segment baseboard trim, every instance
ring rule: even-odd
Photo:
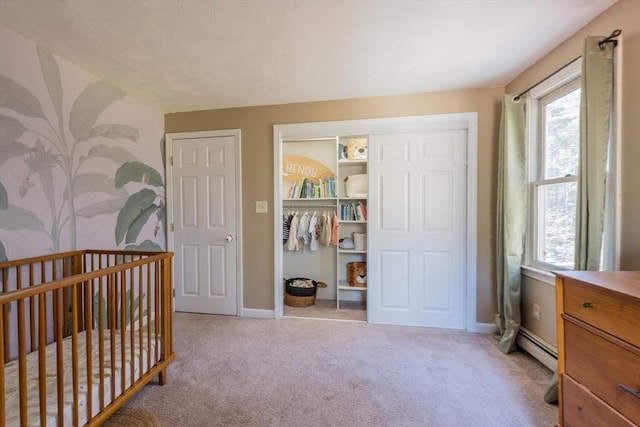
[[[557,367],[557,351],[551,346],[535,334],[525,328],[521,328],[516,340],[516,344],[552,371],[555,371]]]
[[[273,310],[258,309],[248,308],[243,308],[240,313],[240,317],[260,318],[269,319],[275,319],[275,311]]]
[[[494,324],[490,323],[479,323],[477,322],[471,326],[472,327],[468,329],[468,332],[481,333],[486,334],[493,333],[495,326]]]

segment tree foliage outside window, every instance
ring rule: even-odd
[[[532,240],[531,263],[535,266],[547,269],[572,269],[574,265],[577,204],[577,182],[580,139],[580,93],[579,80],[574,80],[541,97],[534,103],[537,107],[534,117],[537,129],[536,136],[530,143],[534,144],[530,161],[532,171],[530,185],[532,208],[530,215],[530,239]]]

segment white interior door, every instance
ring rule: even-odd
[[[369,167],[368,318],[369,322],[451,328],[461,329],[465,327],[466,205],[466,129],[369,136]]]
[[[238,279],[237,258],[239,240],[237,212],[237,163],[239,134],[223,134],[219,136],[172,138],[170,146],[172,159],[171,174],[171,206],[173,233],[175,303],[176,311],[216,314],[236,315],[238,310],[237,297],[238,293],[237,286]]]

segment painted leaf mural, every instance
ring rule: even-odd
[[[116,228],[116,245],[127,249],[139,247],[149,250],[164,250],[164,234],[158,235],[165,213],[163,174],[142,161],[148,158],[147,152],[138,147],[141,136],[141,131],[130,123],[143,123],[143,134],[162,135],[162,114],[127,97],[126,93],[104,81],[98,80],[72,65],[60,60],[47,51],[26,41],[12,41],[17,47],[5,52],[12,61],[0,76],[0,172],[6,178],[0,186],[0,231],[42,233],[52,244],[38,242],[38,255],[43,250],[75,250],[80,244],[78,233],[90,225],[107,223]],[[2,255],[11,257],[12,247],[2,245]],[[101,245],[108,244],[109,234],[103,234]],[[124,123],[119,122],[118,117],[124,117]],[[125,109],[112,107],[121,104]],[[9,241],[3,236],[4,245]]]
[[[126,162],[119,167],[116,173],[115,180],[116,188],[121,188],[133,183],[143,183],[146,187],[131,195],[118,215],[115,234],[116,244],[120,245],[124,239],[127,250],[146,250],[159,251],[163,248],[147,239],[139,244],[135,243],[144,227],[155,214],[154,236],[157,236],[160,230],[164,231],[165,203],[164,186],[162,176],[157,170],[143,163],[135,161],[133,162]],[[164,139],[160,140],[160,151],[163,156]]]

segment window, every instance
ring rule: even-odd
[[[577,206],[579,148],[580,144],[580,90],[579,65],[573,65],[564,75],[546,83],[545,86],[531,92],[527,107],[528,148],[529,201],[526,264],[543,270],[572,269],[574,264]]]

